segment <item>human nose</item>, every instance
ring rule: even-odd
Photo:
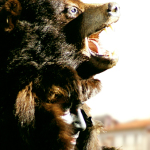
[[[72,123],[76,129],[77,130],[85,130],[86,128],[86,123],[84,119],[83,115],[81,111],[81,109],[77,109],[77,111],[76,115],[73,115],[73,123]]]

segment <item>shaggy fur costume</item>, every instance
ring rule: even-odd
[[[92,34],[103,29],[110,24],[117,21],[120,15],[113,16],[112,13],[117,13],[118,6],[114,9],[114,3],[110,3],[94,5],[85,4],[77,0],[7,0],[0,0],[0,34],[1,38],[0,43],[0,114],[0,149],[30,150],[47,150],[68,150],[72,149],[71,140],[71,136],[74,130],[72,126],[65,123],[61,117],[65,109],[75,107],[82,101],[85,101],[99,92],[101,88],[101,84],[99,80],[93,78],[94,75],[115,66],[117,62],[117,57],[111,54],[107,56],[102,54],[101,55],[87,50],[86,39]],[[84,115],[87,125],[87,129],[79,137],[76,149],[99,150],[94,146],[88,141],[97,142],[93,137],[96,132],[93,132],[95,128],[90,116],[87,115],[86,109],[83,108],[82,112]],[[84,135],[88,135],[83,139]]]

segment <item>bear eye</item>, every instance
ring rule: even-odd
[[[74,14],[78,13],[78,9],[76,7],[72,7],[70,10],[70,12]]]
[[[70,7],[68,10],[69,14],[75,16],[73,15],[77,15],[79,13],[78,8],[73,6],[74,7]]]
[[[64,9],[64,13],[68,16],[66,17],[73,19],[77,17],[81,12],[81,11],[78,7],[74,6],[67,6],[65,10]]]

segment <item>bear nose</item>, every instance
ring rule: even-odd
[[[108,3],[108,7],[107,11],[109,15],[114,16],[119,16],[120,14],[120,7],[117,3],[111,2],[112,3]]]

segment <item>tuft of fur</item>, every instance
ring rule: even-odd
[[[29,125],[34,119],[35,109],[35,99],[36,95],[33,93],[32,92],[32,83],[31,83],[24,88],[26,89],[23,89],[18,93],[15,106],[16,107],[16,111],[15,115],[19,117],[19,120],[21,120],[22,127],[24,123],[25,124]]]
[[[35,145],[37,145],[37,149],[56,149],[60,150],[64,149],[68,150],[72,149],[72,146],[70,142],[71,140],[72,130],[72,126],[65,123],[60,116],[64,115],[63,114],[62,107],[57,104],[42,103],[40,109],[38,107],[38,110],[36,114],[35,115],[36,118],[39,118],[35,121],[37,128],[36,130],[35,128],[35,133],[37,134],[34,140],[35,140],[36,143],[36,139],[40,143]]]

